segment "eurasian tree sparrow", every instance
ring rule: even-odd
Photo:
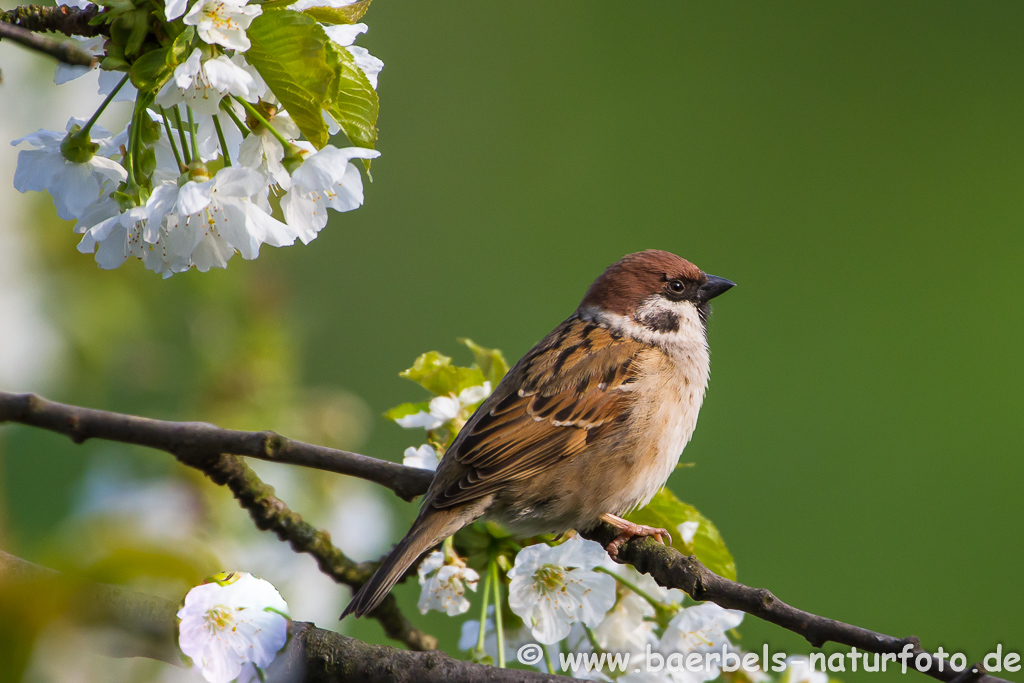
[[[412,528],[348,605],[343,615],[363,616],[381,602],[404,572],[422,553],[481,516],[498,521],[516,535],[525,536],[591,528],[603,519],[622,531],[608,549],[614,557],[621,543],[637,535],[668,536],[667,531],[634,524],[617,516],[647,503],[668,480],[695,428],[710,373],[706,326],[712,299],[735,285],[726,279],[705,274],[693,264],[666,251],[650,250],[623,256],[594,281],[576,311],[535,346],[511,370],[467,422],[441,460]]]

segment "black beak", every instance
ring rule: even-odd
[[[735,286],[735,283],[724,278],[708,274],[706,283],[699,287],[698,292],[698,296],[702,303],[704,303],[720,295]]]

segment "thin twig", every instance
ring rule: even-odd
[[[49,55],[66,64],[90,67],[95,66],[98,62],[97,58],[83,50],[72,42],[38,34],[14,24],[0,22],[0,40],[9,39],[35,51]]]
[[[65,434],[77,442],[94,437],[149,446],[177,454],[182,449],[202,445],[206,451],[224,452],[304,465],[357,476],[386,486],[407,499],[426,492],[432,473],[355,454],[293,442],[270,432],[233,432],[202,423],[170,423],[54,403],[30,394],[18,395],[0,392],[0,422],[11,421],[39,427]],[[662,586],[681,589],[696,600],[714,602],[727,608],[740,610],[803,636],[816,648],[829,641],[855,647],[870,653],[900,653],[908,643],[914,656],[908,664],[916,665],[916,654],[925,653],[916,637],[896,638],[800,610],[781,601],[765,589],[753,588],[724,578],[710,571],[694,556],[685,556],[650,539],[637,538],[623,545],[617,558],[649,574]],[[938,671],[938,658],[932,655],[934,664],[925,673],[941,681],[950,682],[962,675],[946,664]],[[618,532],[606,523],[582,534],[607,546]],[[980,665],[974,665],[979,674],[974,683],[1009,683],[984,673]],[[266,449],[261,445],[275,440],[289,444],[284,458],[267,452],[279,453],[277,447]],[[308,448],[320,453],[315,465]],[[369,567],[361,564],[359,570],[365,573]],[[357,459],[358,467],[351,467],[352,459]]]
[[[274,489],[265,483],[238,457],[231,455],[216,455],[212,457],[201,451],[177,455],[178,459],[185,464],[201,470],[215,483],[227,486],[239,502],[250,514],[259,529],[272,531],[297,552],[306,553],[315,558],[320,569],[337,582],[358,590],[373,573],[368,566],[356,563],[331,543],[329,534],[312,526],[274,495]],[[367,615],[379,621],[388,636],[405,644],[414,651],[427,651],[437,649],[437,639],[413,626],[400,610],[394,597],[390,595]]]

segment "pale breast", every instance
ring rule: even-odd
[[[675,358],[664,355],[637,386],[638,394],[631,441],[637,445],[638,457],[633,460],[628,486],[624,487],[622,504],[623,510],[644,506],[665,483],[678,463],[681,454],[694,433],[708,380],[708,357],[706,348],[699,346],[680,351]]]

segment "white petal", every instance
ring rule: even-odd
[[[65,162],[63,169],[53,178],[53,184],[48,189],[53,197],[58,216],[66,220],[77,219],[88,207],[92,203],[98,200],[100,184],[98,179],[90,169],[88,164]]]
[[[174,71],[174,81],[178,87],[184,89],[190,87],[193,81],[202,68],[201,59],[202,51],[196,47],[187,60],[176,67]]]
[[[428,444],[424,444],[417,448],[407,448],[404,453],[403,460],[403,465],[435,471],[439,462],[436,451]]]
[[[317,200],[293,190],[285,194],[281,201],[281,207],[288,225],[293,229],[304,244],[310,243],[327,223],[326,206],[318,206]]]
[[[99,155],[95,155],[88,161],[89,165],[94,172],[111,179],[119,183],[127,180],[127,173],[120,163]]]
[[[187,0],[165,0],[165,15],[168,21],[172,21],[182,16],[185,12],[187,4]]]
[[[330,39],[339,45],[346,47],[352,45],[358,36],[368,30],[368,26],[363,23],[356,23],[354,24],[341,24],[329,26],[324,26],[324,31]]]
[[[699,522],[695,521],[688,521],[677,525],[677,530],[683,543],[685,544],[689,544],[693,541],[695,534],[699,527]]]
[[[491,387],[490,382],[483,383],[485,384],[466,388],[460,392],[458,398],[460,403],[464,406],[470,406],[482,402],[491,392]]]
[[[109,71],[101,69],[98,78],[98,94],[106,96],[119,84],[126,74],[116,71]],[[138,92],[134,85],[130,81],[125,83],[114,97],[113,102],[132,102],[136,100]]]
[[[14,176],[14,186],[19,192],[36,191],[42,191],[51,185],[54,177],[64,167],[64,159],[60,156],[59,152],[55,154],[44,150],[37,149],[35,150],[21,150],[18,154],[18,160]]]
[[[421,412],[412,414],[396,419],[395,422],[400,426],[404,428],[423,428],[429,430],[435,429],[445,422],[445,421],[428,412]]]
[[[430,414],[439,420],[443,423],[454,419],[458,417],[461,409],[461,406],[458,399],[452,396],[439,396],[432,399],[429,404]]]
[[[372,55],[364,48],[359,46],[351,45],[346,48],[353,56],[357,67],[364,73],[372,87],[376,89],[378,85],[378,76],[384,66],[384,62],[378,58]]]
[[[221,169],[214,177],[215,187],[218,194],[235,197],[253,197],[267,186],[266,179],[259,173],[251,168],[234,166]]]
[[[190,215],[198,213],[210,205],[212,198],[212,180],[202,182],[190,181],[185,183],[179,190],[175,208],[176,213],[183,215]]]
[[[248,98],[256,88],[256,82],[250,74],[225,55],[222,55],[214,59],[209,60],[202,66],[211,86],[221,92]]]
[[[297,236],[294,230],[289,226],[273,217],[250,201],[246,206],[246,220],[250,230],[255,234],[259,235],[262,242],[271,246],[278,247],[289,246],[293,244]]]

